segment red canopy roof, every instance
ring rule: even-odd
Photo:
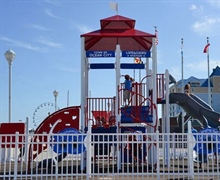
[[[82,36],[80,37],[85,37],[85,49],[86,51],[91,50],[93,51],[98,50],[102,51],[107,50],[114,50],[116,49],[116,45],[119,44],[121,48],[121,50],[150,50],[152,46],[152,38],[156,36],[155,35],[147,33],[134,29],[135,24],[135,20],[131,19],[118,15],[104,19],[100,20],[101,28],[101,29],[88,33],[80,35]]]

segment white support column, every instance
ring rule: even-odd
[[[86,85],[85,86],[86,82],[86,66],[85,68],[86,63],[85,50],[85,44],[84,46],[85,41],[84,37],[81,37],[81,117],[80,128],[82,132],[84,132],[85,124],[85,104],[86,100],[85,93],[86,95],[85,91]]]
[[[157,88],[156,84],[157,86],[157,81],[156,76],[157,78],[157,51],[156,47],[155,38],[153,38],[152,41],[153,46],[152,47],[152,82],[153,96],[152,101],[155,106],[156,106],[156,111],[157,109],[157,97],[155,96],[157,96],[156,92],[157,94],[157,89],[155,88]],[[156,158],[157,154],[156,156],[157,149],[156,148],[158,147],[152,146],[152,147],[149,151],[150,156],[154,157],[152,158],[148,159],[153,161],[149,163],[153,165],[157,162],[157,156]],[[157,121],[156,112],[154,108],[153,113],[153,121],[152,125],[156,125],[156,119]],[[153,133],[153,128],[150,128],[150,133]]]
[[[120,45],[116,45],[116,53],[115,51],[116,55],[116,111],[117,109],[116,116],[116,120],[117,126],[119,122],[120,124],[120,114],[118,114],[118,110],[120,106],[118,102],[119,102],[119,97],[118,88],[120,85],[120,76],[121,78],[120,69],[120,60],[121,56],[120,53],[121,55]]]
[[[89,120],[88,123],[87,139],[86,144],[87,150],[86,165],[87,163],[86,170],[87,178],[88,180],[91,176],[91,156],[92,146],[91,141],[92,143],[92,136],[91,138],[92,134],[92,122],[93,124],[92,120]]]
[[[153,90],[153,102],[156,106],[157,102],[157,88],[156,90],[157,86],[157,51],[155,42],[155,38],[153,38],[152,45],[153,43],[152,50],[152,82],[153,88],[152,86]],[[153,119],[154,123],[153,121],[154,125],[156,121],[156,113],[154,110]]]
[[[85,96],[86,98],[89,97],[89,59],[87,58],[85,58]],[[87,107],[87,100],[85,104]]]
[[[150,69],[148,69],[148,75],[150,76],[147,81],[148,90],[147,94],[148,93],[149,96],[149,90],[151,89],[152,90],[153,86],[152,82],[153,84],[152,77],[152,70]],[[152,127],[151,126],[147,126],[147,131],[150,132],[148,133],[153,132]],[[149,102],[148,100],[147,105],[149,105],[150,107],[151,103],[150,100]]]
[[[119,97],[118,88],[120,85],[120,76],[121,78],[120,69],[120,62],[121,54],[120,56],[121,52],[120,45],[118,45],[120,44],[116,45],[116,53],[115,51],[116,55],[116,102],[115,106],[116,110],[116,121],[117,129],[117,133],[120,133],[120,127],[119,129],[120,120],[121,118],[120,119],[120,114],[118,113],[119,105],[120,107],[119,101]],[[119,143],[117,146],[117,154],[118,152],[117,157],[118,157],[117,160],[117,167],[119,171],[121,168],[121,152],[119,147]],[[120,136],[117,136],[117,141],[120,142]]]
[[[165,106],[164,120],[165,124],[164,122],[165,128],[165,133],[170,133],[170,125],[169,108],[169,72],[167,69],[165,72],[165,99],[165,103],[166,101]],[[170,151],[169,153],[170,147],[170,141],[169,137],[171,136],[167,135],[166,136],[165,135],[166,139],[167,142],[165,147],[166,151],[166,156],[165,154],[166,159],[165,163],[169,168],[170,166]]]
[[[170,107],[169,102],[169,96],[170,92],[169,91],[169,72],[167,69],[165,72],[165,94],[166,108],[165,117],[167,117],[166,126],[166,133],[170,133],[170,124],[169,109],[169,105]]]
[[[149,58],[146,58],[145,71],[146,69],[146,76],[150,76],[149,75],[150,71],[149,73],[150,70],[149,63]],[[148,77],[145,79],[146,87],[146,97],[150,96],[149,95],[149,77]]]
[[[84,71],[88,70],[86,68],[86,64],[85,47],[85,41],[84,37],[81,37],[81,115],[80,128],[82,132],[83,133],[84,133],[85,123],[85,113],[86,97],[86,72]],[[81,154],[81,170],[84,170],[85,166],[85,160],[84,162],[85,153],[86,152],[82,153]]]

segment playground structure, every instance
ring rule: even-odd
[[[57,111],[51,114],[43,121],[39,125],[35,131],[30,144],[26,140],[19,140],[18,146],[9,146],[21,148],[25,141],[26,141],[26,151],[28,148],[28,169],[32,168],[31,163],[35,161],[40,154],[47,150],[48,154],[56,153],[57,157],[42,162],[37,166],[44,167],[51,163],[56,166],[61,161],[69,154],[76,155],[80,155],[80,169],[89,171],[88,165],[92,163],[90,153],[93,152],[94,164],[102,157],[112,158],[116,162],[118,173],[122,168],[122,164],[142,164],[153,167],[159,166],[158,154],[159,144],[158,134],[154,136],[158,128],[158,104],[160,104],[163,124],[161,132],[169,134],[170,130],[169,111],[169,103],[179,103],[189,114],[201,119],[204,114],[195,115],[194,110],[200,112],[200,110],[204,111],[205,104],[195,103],[201,108],[195,109],[191,105],[193,101],[184,101],[190,99],[183,94],[169,94],[169,90],[170,76],[168,70],[160,74],[157,73],[157,56],[156,35],[147,33],[134,29],[135,25],[135,20],[118,15],[100,20],[101,29],[99,30],[81,35],[81,102],[79,106],[68,107]],[[113,97],[89,97],[89,72],[98,69],[111,69],[115,71],[115,93]],[[144,72],[139,80],[132,83],[131,96],[129,106],[123,106],[124,79],[121,73],[121,69],[136,69]],[[170,163],[170,144],[171,140],[165,135],[163,139],[163,150],[164,164],[169,167]],[[90,62],[90,58],[103,58],[103,63]],[[131,62],[137,57],[140,58],[142,63]],[[104,61],[110,58],[114,58],[116,62],[112,63]],[[131,61],[127,63],[121,62],[121,58],[126,58]],[[217,124],[216,117],[220,117],[216,112],[215,117],[211,122]],[[92,134],[92,138],[88,140],[84,134]],[[209,116],[211,109],[205,107],[205,111]],[[219,136],[214,138],[213,142],[219,141]],[[135,152],[134,145],[138,146],[139,151]],[[110,157],[110,153],[115,153],[116,155]],[[4,131],[0,131],[3,134],[9,134]],[[218,142],[216,147],[220,150]],[[20,134],[24,134],[23,130]],[[190,146],[192,150],[194,146]]]
[[[111,134],[128,132],[131,133],[155,133],[158,127],[158,112],[157,105],[162,104],[162,120],[163,122],[162,133],[170,133],[169,111],[168,107],[173,95],[168,92],[169,88],[170,76],[168,70],[163,74],[157,74],[157,56],[156,35],[147,33],[134,29],[135,25],[135,20],[118,15],[104,19],[100,20],[101,29],[96,31],[81,35],[81,100],[79,129],[78,123],[74,123],[74,126],[69,126],[86,133],[88,129],[88,122],[92,120],[92,133],[98,134],[102,133]],[[89,97],[89,71],[98,69],[113,69],[115,72],[115,81],[116,83],[115,96],[111,97],[98,97],[100,98]],[[145,72],[145,75],[139,79],[140,82],[133,82],[129,107],[123,107],[123,93],[124,87],[121,78],[121,69],[137,69]],[[91,140],[94,142],[103,141],[103,145],[94,143],[95,152],[94,156],[109,153],[109,144],[104,143],[105,140],[116,141],[115,136],[107,138],[97,135]],[[154,153],[156,146],[149,146],[148,156],[154,156],[154,158],[148,158],[150,164],[155,164],[157,158]],[[121,58],[133,59],[138,58],[143,62],[141,62],[121,63]],[[90,63],[90,58],[102,58],[103,63]],[[54,133],[62,131],[64,128],[59,125],[55,127]],[[103,60],[108,58],[115,58],[115,63],[109,63]],[[122,157],[117,158],[119,169],[121,163]],[[115,147],[118,152],[120,157],[122,149]],[[42,133],[43,131],[38,128],[35,133]],[[164,147],[169,150],[169,143]],[[84,161],[81,168],[85,167],[86,163]],[[43,125],[47,120],[38,127],[45,127]],[[178,95],[180,101],[183,95]],[[152,67],[150,67],[150,60],[152,60]],[[144,155],[146,155],[146,151],[143,147]],[[193,109],[191,106],[187,109]],[[201,119],[201,116],[196,118]],[[145,141],[150,140],[145,138]],[[169,164],[168,159],[166,164]]]
[[[81,106],[64,108],[51,114],[43,121],[39,125],[36,129],[34,134],[40,134],[45,133],[49,134],[58,133],[66,133],[65,129],[71,128],[76,134],[81,133],[86,133],[88,130],[88,124],[91,119],[92,123],[92,133],[98,134],[92,140],[94,143],[95,152],[94,156],[100,155],[102,151],[105,156],[109,151],[109,144],[105,143],[107,136],[101,137],[100,133],[112,134],[123,133],[155,133],[158,127],[157,104],[162,104],[162,113],[166,123],[162,132],[169,132],[168,109],[164,107],[168,105],[169,91],[164,91],[169,89],[169,74],[168,70],[163,74],[157,74],[157,62],[156,35],[143,32],[135,29],[135,20],[118,15],[100,20],[101,28],[100,30],[81,35]],[[89,97],[89,71],[99,69],[111,69],[115,71],[115,84],[116,82],[115,96],[111,97]],[[129,106],[123,106],[123,94],[124,86],[122,80],[121,69],[137,69],[144,72],[144,76],[139,78],[139,82],[132,82],[131,96]],[[50,138],[47,136],[34,136],[30,142],[43,142],[36,145],[31,144],[29,148],[28,161],[32,162],[36,157],[50,146],[51,138],[54,142],[65,141],[52,136]],[[155,146],[150,146],[148,156],[153,154],[154,158],[149,158],[149,164],[156,164],[156,156],[154,153]],[[117,159],[118,169],[124,158],[121,157],[123,149],[115,146],[116,151],[119,155]],[[90,58],[102,58],[104,63],[89,63]],[[107,141],[114,141],[124,137],[112,135]],[[73,148],[78,153],[82,153],[82,160],[87,155],[81,152],[78,146]],[[105,58],[115,58],[115,63],[109,63],[104,61]],[[130,63],[121,63],[121,58],[126,58],[130,59]],[[146,146],[143,147],[144,152],[141,158],[145,160],[146,152]],[[142,141],[153,140],[153,138],[147,136]],[[103,146],[100,146],[96,141],[103,141]],[[80,168],[85,168],[86,164],[84,161]],[[142,61],[140,62],[134,62],[135,57]],[[57,146],[56,152],[62,153]],[[69,143],[69,136],[64,140]],[[152,67],[150,67],[150,60],[152,60]],[[74,138],[70,138],[73,142]],[[132,157],[134,155],[128,154]]]
[[[167,70],[165,74],[157,74],[157,60],[156,39],[156,35],[147,33],[134,29],[135,24],[135,20],[117,15],[112,17],[100,20],[101,28],[100,30],[81,35],[81,109],[81,130],[87,129],[89,120],[93,121],[92,133],[101,133],[105,132],[110,133],[120,133],[127,132],[134,133],[138,131],[142,133],[152,133],[156,131],[158,125],[157,108],[158,103],[162,104],[163,118],[168,119],[168,109],[164,107],[169,105],[168,104],[169,91],[164,91],[169,89],[169,74]],[[88,83],[89,71],[98,69],[111,69],[115,70],[115,80],[116,84],[115,95],[114,97],[98,98],[89,97],[89,90]],[[123,106],[123,92],[124,88],[122,83],[121,69],[137,69],[145,71],[145,76],[141,78],[140,82],[133,82],[132,84],[131,97],[129,107]],[[143,63],[121,63],[121,58],[129,58],[133,60],[137,57],[142,59]],[[90,58],[102,58],[104,63],[90,63]],[[120,151],[123,150],[117,147],[116,148],[120,155],[117,157],[119,169],[121,164]],[[104,62],[105,58],[115,58],[115,63]],[[169,121],[166,121],[166,130],[164,126],[164,132],[169,132]],[[111,109],[109,110],[108,104],[113,105]],[[154,151],[152,145],[150,156]],[[152,61],[152,67],[150,67],[150,58]],[[104,122],[100,120],[104,118]],[[156,162],[149,162],[153,164]]]

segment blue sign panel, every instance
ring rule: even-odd
[[[140,57],[140,58],[145,57],[148,58],[146,57],[151,57],[151,52],[149,51],[122,51],[122,57]]]
[[[103,58],[115,57],[115,51],[86,51],[86,57],[91,58],[98,58],[105,57]]]
[[[52,140],[51,144],[53,151],[59,154],[62,153],[75,154],[79,154],[85,151],[84,141],[85,137],[84,135],[81,135],[81,132],[74,128],[67,128],[63,130],[56,135],[53,136],[51,142]],[[60,134],[68,134],[66,135],[58,135]]]

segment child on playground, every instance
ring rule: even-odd
[[[190,95],[190,91],[191,87],[189,83],[187,83],[184,88],[184,92],[188,95]]]
[[[129,75],[125,75],[124,87],[123,96],[124,106],[129,105],[131,91],[132,89],[132,82],[134,81],[133,78],[132,79]],[[127,105],[126,103],[127,101]]]

